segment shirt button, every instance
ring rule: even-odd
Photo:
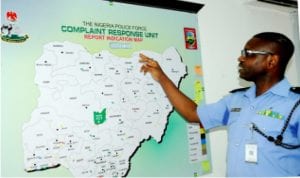
[[[256,108],[254,106],[250,106],[250,109],[253,110]]]
[[[239,145],[239,143],[236,143],[235,146],[238,147]]]

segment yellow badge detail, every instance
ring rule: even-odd
[[[258,111],[257,114],[269,117],[276,119],[281,119],[279,120],[283,119],[283,115],[280,114],[280,113],[273,111],[270,109],[265,109],[267,110]]]
[[[196,80],[194,84],[194,97],[195,95],[194,100],[194,101],[197,105],[198,104],[203,100],[204,93],[204,89],[202,84],[201,81],[197,80]]]

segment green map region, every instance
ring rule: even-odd
[[[100,112],[96,112],[98,111],[94,112],[93,117],[94,115],[93,120],[94,118],[94,122],[97,126],[99,124],[103,124],[106,120],[106,108],[105,108]]]

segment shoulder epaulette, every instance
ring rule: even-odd
[[[296,93],[300,94],[300,87],[291,87],[290,90],[291,91],[295,93]]]
[[[230,93],[236,93],[234,92],[244,91],[250,88],[251,87],[244,87],[246,88],[241,88],[235,89],[230,91]]]

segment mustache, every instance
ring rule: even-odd
[[[238,67],[243,68],[244,68],[243,63],[241,61],[238,66]]]

